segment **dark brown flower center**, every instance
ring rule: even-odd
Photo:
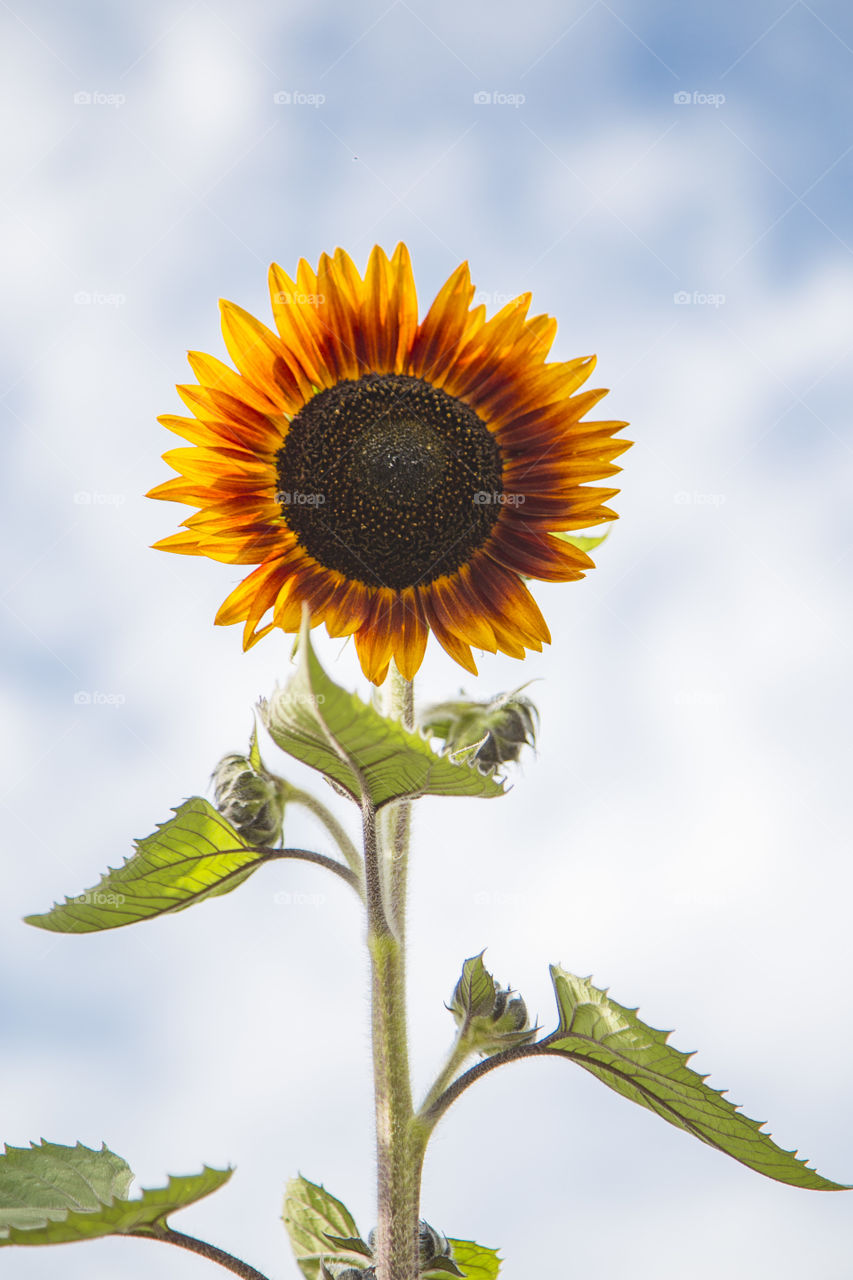
[[[278,500],[288,524],[308,553],[324,566],[374,587],[404,588],[430,582],[461,567],[487,539],[499,515],[503,490],[501,453],[495,439],[477,413],[467,404],[415,376],[368,374],[357,380],[346,380],[316,394],[294,418],[277,458]]]

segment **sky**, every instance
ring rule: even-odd
[[[840,2],[664,3],[346,3],[28,4],[3,5],[3,340],[0,351],[3,428],[2,706],[3,908],[0,914],[0,1139],[110,1145],[149,1187],[206,1164],[237,1166],[228,1188],[175,1218],[175,1225],[235,1252],[277,1280],[297,1275],[279,1219],[284,1181],[299,1171],[347,1202],[365,1234],[374,1223],[372,1114],[363,923],[344,885],[313,866],[266,867],[235,893],[164,920],[82,939],[30,930],[19,918],[90,886],[187,796],[205,793],[216,760],[247,743],[255,701],[288,676],[290,641],[279,633],[243,655],[239,629],[211,625],[240,570],[149,550],[190,512],[142,496],[170,474],[159,454],[176,443],[155,419],[178,409],[188,347],[224,357],[216,302],[225,296],[270,322],[265,271],[344,246],[362,270],[373,243],[410,246],[422,310],[464,258],[489,312],[523,291],[560,323],[553,358],[598,354],[594,384],[610,388],[603,415],[631,421],[616,524],[583,583],[534,586],[555,642],[522,662],[484,655],[472,679],[432,642],[416,688],[419,701],[503,692],[527,681],[542,714],[541,738],[500,801],[425,800],[416,807],[411,896],[410,1010],[416,1090],[425,1091],[451,1039],[447,1002],[464,959],[482,950],[497,977],[519,989],[545,1029],[555,1025],[548,963],[589,975],[696,1057],[691,1064],[833,1180],[853,1182],[849,785],[850,660],[853,12]],[[850,1275],[851,1200],[773,1184],[619,1097],[570,1064],[546,1060],[496,1071],[452,1107],[427,1155],[422,1213],[443,1232],[502,1249],[502,1280],[550,1273],[650,1280]],[[4,1253],[9,1280],[203,1277],[211,1263],[140,1240]],[[338,683],[367,692],[352,647],[318,635],[317,648]],[[292,815],[286,841],[331,851],[310,818]],[[266,745],[268,764],[301,785],[325,785]],[[329,800],[355,831],[347,804]]]

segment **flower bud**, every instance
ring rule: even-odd
[[[468,759],[486,766],[494,766],[518,760],[522,747],[526,745],[534,746],[538,724],[538,711],[532,702],[517,690],[484,703],[460,699],[437,704],[427,708],[420,716],[420,725],[429,736],[444,739],[444,749],[450,753],[467,753]]]
[[[419,1260],[422,1265],[430,1262],[437,1257],[451,1257],[451,1248],[446,1237],[432,1227],[424,1220],[420,1220],[419,1227]]]
[[[219,762],[212,776],[216,807],[246,841],[253,845],[275,847],[281,839],[287,784],[265,770],[257,753],[253,758],[236,754],[227,755]]]
[[[530,1026],[527,1008],[523,998],[510,988],[500,986],[482,964],[482,954],[465,961],[461,976],[455,988],[449,1008],[460,1029],[460,1035],[484,1057],[529,1042],[534,1038],[537,1028]]]
[[[446,1237],[421,1218],[419,1225],[419,1270],[429,1270],[429,1265],[439,1258],[448,1259],[452,1258],[452,1249]],[[376,1230],[372,1229],[367,1238],[370,1249],[375,1253],[377,1236]],[[463,1274],[454,1267],[446,1263],[442,1270],[447,1270],[448,1274]],[[348,1273],[344,1276],[340,1276],[337,1280],[350,1280]],[[366,1274],[371,1277],[375,1274],[372,1267]]]

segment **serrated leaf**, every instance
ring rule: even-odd
[[[355,1221],[344,1205],[321,1186],[299,1176],[288,1182],[285,1194],[283,1219],[298,1266],[306,1280],[322,1280],[322,1260],[359,1265],[370,1253],[369,1248],[359,1236]],[[346,1247],[333,1244],[334,1239],[346,1242]]]
[[[139,1232],[154,1234],[172,1213],[212,1193],[229,1180],[232,1170],[217,1170],[205,1166],[199,1175],[170,1177],[167,1187],[143,1190],[139,1198],[130,1200],[126,1196],[134,1175],[125,1161],[103,1146],[99,1152],[78,1144],[72,1148],[44,1142],[27,1148],[5,1148],[5,1155],[0,1156],[0,1245],[45,1245]]]
[[[589,978],[580,978],[552,965],[551,973],[560,1014],[560,1028],[539,1045],[548,1053],[565,1054],[616,1091],[756,1171],[789,1185],[818,1190],[850,1189],[806,1168],[806,1161],[778,1147],[762,1129],[762,1123],[748,1118],[686,1064],[692,1055],[678,1051],[667,1043],[669,1034],[642,1023],[635,1009],[628,1009],[611,1000],[606,991],[593,986]]]
[[[49,912],[27,916],[25,922],[43,929],[69,933],[82,933],[110,929],[181,910],[205,899],[231,891],[274,854],[250,846],[205,798],[193,797],[174,810],[175,817],[160,825],[155,833],[136,842],[136,851],[121,867],[108,869],[95,887],[55,905]]]
[[[449,1239],[453,1258],[467,1280],[496,1280],[500,1270],[500,1261],[497,1251],[479,1245],[472,1241]]]
[[[495,797],[504,793],[503,784],[474,765],[434,753],[420,735],[406,731],[398,721],[383,717],[376,709],[334,683],[326,674],[312,649],[306,615],[300,635],[297,669],[285,687],[260,705],[260,715],[270,736],[282,750],[327,776],[358,804],[366,795],[377,808],[393,800],[428,795]]]
[[[494,979],[482,963],[482,952],[464,962],[460,978],[454,990],[451,1007],[454,1014],[460,1022],[469,1021],[476,1017],[489,1016],[494,1012],[497,987]]]

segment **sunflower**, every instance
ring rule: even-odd
[[[487,320],[484,306],[475,306],[467,262],[454,270],[420,323],[408,250],[400,243],[391,259],[374,247],[363,280],[346,252],[322,255],[317,272],[301,260],[294,281],[275,264],[270,268],[270,289],[277,334],[233,303],[221,302],[224,341],[237,371],[207,354],[188,353],[197,384],[177,387],[193,417],[165,415],[158,420],[193,446],[168,451],[163,458],[178,474],[149,493],[199,508],[179,532],[154,544],[160,549],[257,567],[230,594],[215,617],[218,624],[244,623],[244,649],[275,628],[298,631],[303,603],[332,636],[353,635],[363,673],[376,684],[383,682],[392,657],[408,680],[421,666],[430,629],[451,658],[476,675],[471,647],[518,657],[550,640],[549,630],[523,579],[579,580],[594,563],[584,552],[557,535],[617,518],[605,504],[619,490],[588,486],[619,471],[614,461],[630,444],[613,438],[624,422],[581,420],[606,391],[576,393],[594,368],[595,357],[545,362],[557,329],[553,318],[527,315],[531,295],[522,295]]]

